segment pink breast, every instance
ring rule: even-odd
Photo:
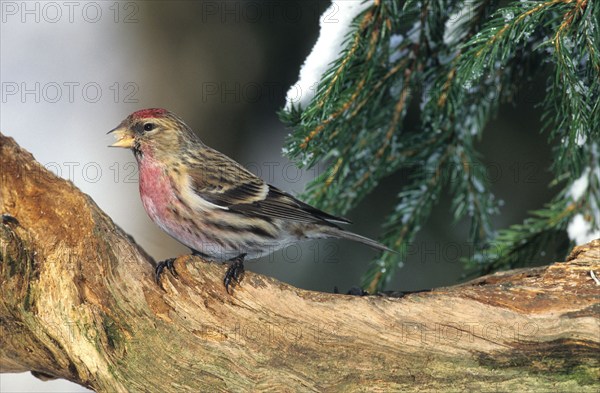
[[[222,250],[223,246],[220,241],[216,241],[198,228],[190,217],[193,213],[180,202],[168,176],[159,164],[153,160],[149,155],[145,155],[139,164],[139,188],[143,205],[147,213],[154,222],[166,232],[177,240],[193,249],[215,252],[214,258],[218,260],[225,260],[236,255],[222,257],[223,251],[213,251]],[[173,209],[177,210],[176,214]]]
[[[164,228],[169,212],[168,206],[176,199],[171,184],[168,177],[160,166],[150,160],[144,160],[144,162],[140,162],[139,168],[140,172],[139,179],[139,188],[142,202],[149,216],[159,225]]]

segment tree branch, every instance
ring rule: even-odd
[[[0,372],[34,371],[36,376],[65,378],[100,392],[147,391],[158,385],[163,392],[219,390],[328,391],[350,390],[403,391],[439,390],[594,391],[598,388],[600,289],[590,275],[591,270],[600,275],[600,239],[575,250],[567,262],[494,274],[458,286],[397,298],[348,296],[305,291],[248,271],[233,295],[227,295],[221,282],[226,266],[186,255],[176,260],[178,279],[167,273],[162,277],[163,290],[154,283],[152,260],[85,195],[68,182],[49,173],[11,139],[0,135],[1,173],[0,210],[19,220],[5,219],[0,226],[1,253],[0,258]]]

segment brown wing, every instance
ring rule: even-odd
[[[259,178],[228,157],[207,147],[207,154],[202,156],[201,164],[194,162],[193,168],[189,173],[193,192],[205,200],[211,203],[235,212],[250,216],[262,216],[266,218],[276,218],[288,220],[307,222],[326,222],[351,223],[347,219],[331,215],[300,201],[289,194],[267,184]]]
[[[241,204],[230,207],[230,210],[237,211],[247,214],[251,214],[288,220],[307,222],[321,222],[323,221],[346,224],[351,222],[347,219],[331,215],[313,207],[272,186],[269,186],[269,191],[265,199],[248,204]]]
[[[199,196],[209,202],[219,206],[227,208],[239,204],[251,203],[255,201],[263,200],[268,195],[268,185],[259,178],[228,157],[209,148],[206,148],[207,155],[202,154],[202,159],[194,162],[194,164],[187,166],[193,191]]]

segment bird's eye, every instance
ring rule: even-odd
[[[150,131],[154,129],[155,127],[155,125],[151,123],[145,123],[143,127],[144,131]]]

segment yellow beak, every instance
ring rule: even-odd
[[[121,126],[119,126],[107,133],[114,133],[117,140],[114,144],[108,146],[111,147],[132,148],[134,144],[134,137],[132,133],[127,129]]]

